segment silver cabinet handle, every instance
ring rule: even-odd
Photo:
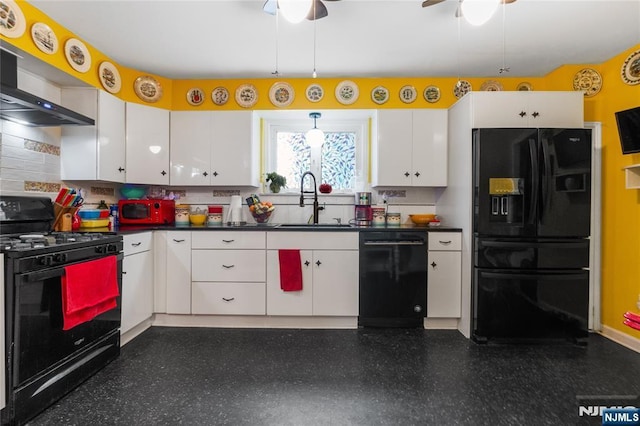
[[[222,266],[227,269],[233,268],[235,265],[225,265],[223,264]]]
[[[451,240],[445,241],[439,240],[439,243],[445,245],[451,244],[452,242]]]
[[[226,302],[229,302],[235,300],[235,298],[231,297],[233,298],[226,298],[222,297],[222,300]]]
[[[133,247],[137,247],[141,245],[141,242],[136,242],[138,243],[131,243],[131,244]]]
[[[186,241],[184,239],[176,240],[178,239],[173,239],[174,242],[179,243]]]
[[[221,240],[225,243],[230,243],[236,241],[232,239],[233,240],[223,240],[225,239]]]

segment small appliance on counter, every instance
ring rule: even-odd
[[[175,220],[175,200],[169,200],[151,199],[143,200],[137,199],[135,200],[121,200],[118,202],[119,218],[120,225],[164,225],[173,224]]]
[[[372,222],[372,216],[373,218],[371,203],[371,192],[355,192],[355,226],[370,226]]]

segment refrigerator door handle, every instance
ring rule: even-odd
[[[541,180],[542,180],[541,188],[542,190],[540,212],[540,217],[539,221],[542,222],[543,216],[545,210],[545,206],[548,206],[550,201],[549,199],[550,193],[549,188],[549,184],[551,169],[550,158],[547,151],[546,146],[546,141],[541,139],[541,143],[542,155],[543,159]]]
[[[528,224],[534,224],[535,214],[537,210],[539,189],[539,178],[538,159],[535,139],[529,139],[529,147],[531,167],[531,196],[530,198],[531,202],[529,211]]]

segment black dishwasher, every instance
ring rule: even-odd
[[[427,232],[399,231],[372,231],[360,232],[359,269],[359,308],[358,327],[423,327],[426,310],[427,286]]]

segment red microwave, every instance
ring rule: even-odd
[[[175,200],[169,200],[149,199],[147,200],[121,200],[118,202],[119,210],[119,223],[122,225],[160,225],[173,224],[175,221]]]

